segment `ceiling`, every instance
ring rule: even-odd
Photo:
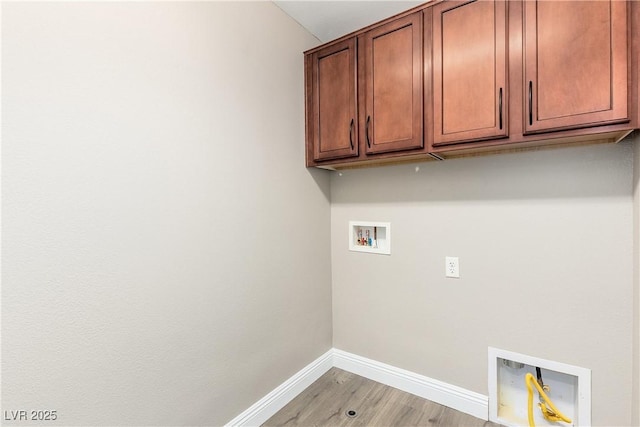
[[[368,1],[338,0],[313,1],[297,0],[274,0],[273,2],[315,36],[323,43],[337,38],[399,13],[426,2],[426,0],[412,1]]]

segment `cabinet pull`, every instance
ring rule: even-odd
[[[504,89],[500,88],[499,93],[499,129],[503,130],[503,90]]]
[[[353,136],[353,131],[354,119],[352,119],[350,123],[349,134],[350,143],[351,149],[352,150],[354,149]]]
[[[532,89],[532,81],[529,81],[528,95],[529,113],[529,125],[532,126],[533,122],[533,110],[532,112],[533,103],[532,96],[533,98]]]
[[[369,130],[370,116],[367,116],[366,127],[366,137],[367,145],[370,149],[371,147],[371,145],[369,135]]]

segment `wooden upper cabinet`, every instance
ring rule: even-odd
[[[433,66],[434,146],[475,140],[508,137],[507,32],[507,24],[506,1],[453,1],[440,3],[433,8]]]
[[[628,121],[627,79],[628,65],[628,25],[627,16],[628,2],[616,0],[608,1],[524,1],[524,99],[525,103],[524,114],[525,133],[531,133],[594,126]]]
[[[575,144],[591,141],[617,141],[640,125],[639,89],[640,1],[604,0],[450,0],[432,1],[305,52],[306,136],[306,166],[333,168],[354,164],[370,165],[400,160],[453,157],[519,147],[526,149],[544,145]]]
[[[313,160],[318,161],[358,156],[357,90],[356,39],[351,38],[330,46],[309,55],[306,59],[307,89],[307,136],[308,152],[313,151]],[[311,163],[311,159],[307,158],[307,163]]]
[[[361,131],[360,137],[363,141],[367,154],[381,153],[423,148],[423,60],[422,12],[417,12],[368,31],[359,37],[359,56],[361,97],[363,97],[360,119]]]

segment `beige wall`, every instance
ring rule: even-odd
[[[329,178],[326,172],[304,169],[303,51],[319,43],[271,2],[97,2],[2,3],[2,216],[2,410],[40,409],[57,410],[58,420],[45,425],[218,425],[227,422],[331,347],[330,225]]]
[[[331,180],[332,251],[334,347],[487,395],[487,347],[491,346],[592,369],[593,425],[631,425],[632,406],[633,256],[633,146],[629,141],[618,144],[473,158],[333,173]],[[391,221],[392,252],[390,256],[348,252],[348,220]],[[459,256],[461,279],[446,279],[444,272],[444,256]]]

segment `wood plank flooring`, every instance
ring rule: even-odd
[[[265,423],[264,427],[287,426],[347,426],[351,427],[360,426],[432,426],[501,427],[497,424],[482,420],[402,391],[336,368],[332,368]],[[346,412],[353,409],[358,414],[354,417],[348,417]]]

